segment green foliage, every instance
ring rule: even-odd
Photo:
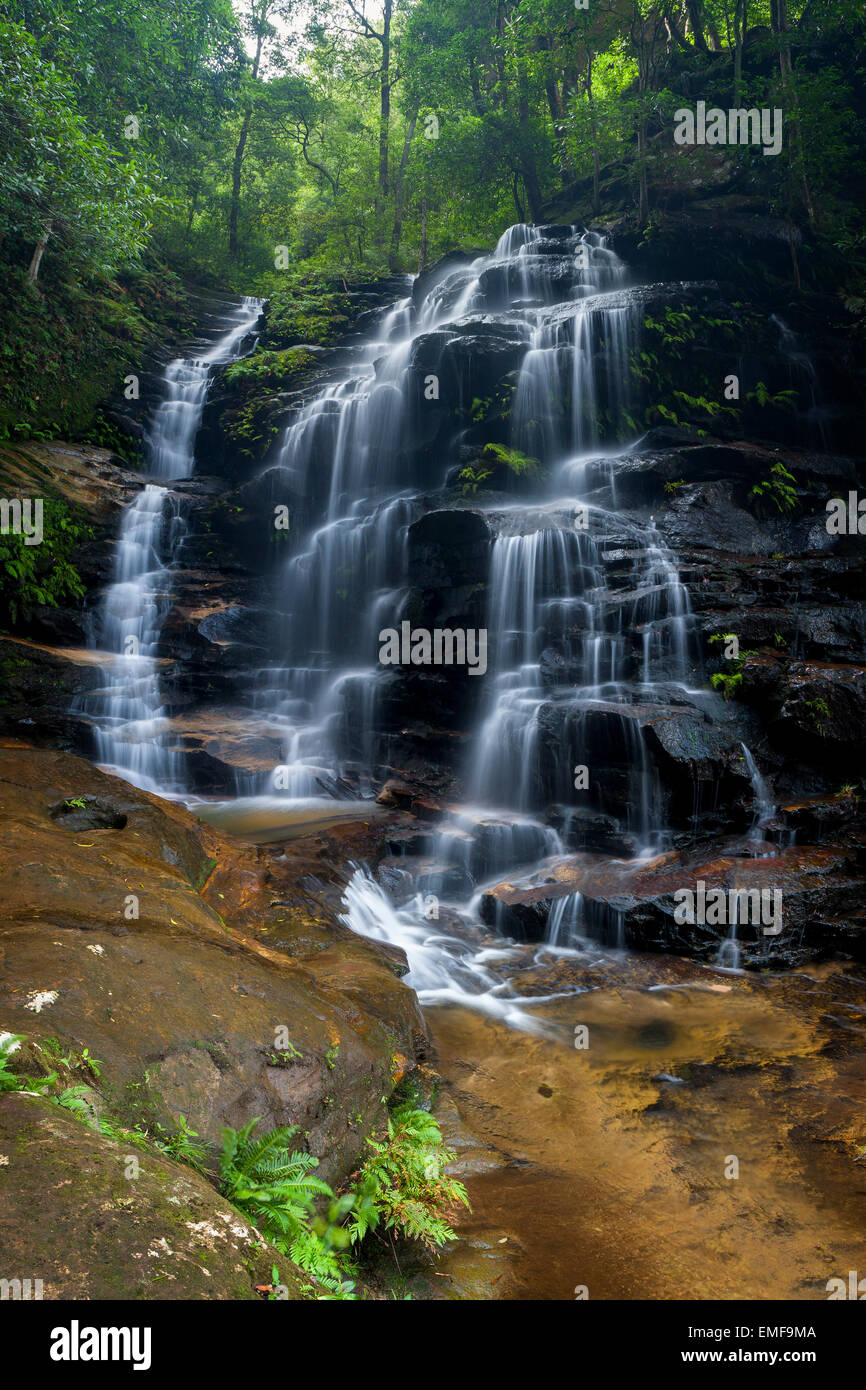
[[[316,364],[316,357],[311,353],[299,348],[290,348],[277,351],[259,351],[230,365],[225,372],[225,380],[229,385],[243,384],[251,380],[258,385],[283,383],[301,371]]]
[[[784,106],[790,133],[777,159],[756,159],[751,148],[727,148],[724,161],[740,188],[797,226],[808,219],[824,249],[847,262],[846,298],[863,303],[863,226],[855,179],[864,139],[862,11],[834,0],[788,0],[784,22],[791,72],[782,78],[770,0],[753,0],[748,9],[749,44],[744,44],[745,9],[696,0],[684,15],[647,4],[575,7],[573,0],[389,0],[389,32],[383,29],[383,8],[336,0],[192,0],[181,6],[146,0],[119,13],[114,0],[6,0],[0,35],[0,203],[0,236],[10,269],[23,271],[50,221],[45,261],[74,264],[90,277],[133,265],[147,245],[196,281],[277,295],[302,271],[372,274],[411,268],[457,246],[488,245],[512,220],[541,220],[546,202],[567,192],[583,218],[639,211],[645,245],[657,235],[653,211],[691,191],[696,178],[719,175],[713,150],[678,151],[664,135],[676,110],[699,89],[719,105]],[[323,341],[331,316],[314,305],[298,309],[290,342]],[[688,348],[689,323],[662,316],[668,348]],[[275,269],[278,246],[284,247],[290,270]],[[140,128],[131,140],[125,122],[134,115]]]
[[[104,273],[135,261],[145,244],[148,226],[160,202],[132,151],[113,148],[100,131],[90,126],[80,106],[73,76],[49,59],[25,27],[0,16],[0,240],[8,236],[30,243],[58,241],[64,254],[90,272]]]
[[[387,1138],[381,1143],[368,1141],[373,1152],[362,1170],[350,1221],[353,1242],[361,1239],[379,1223],[399,1237],[416,1240],[432,1250],[456,1238],[446,1218],[450,1210],[461,1204],[469,1206],[464,1184],[447,1176],[444,1170],[457,1156],[446,1146],[436,1121],[428,1112],[415,1108],[411,1103],[400,1106],[389,1116]]]
[[[747,400],[753,400],[761,407],[769,406],[785,410],[793,410],[796,405],[798,393],[792,389],[780,390],[773,395],[763,381],[758,381],[754,391],[747,393]]]
[[[108,396],[119,388],[127,371],[140,371],[142,354],[177,330],[191,326],[188,298],[176,276],[164,269],[151,268],[132,271],[108,280],[83,280],[73,268],[48,260],[38,282],[42,293],[28,293],[24,271],[19,267],[9,268],[0,279],[0,313],[5,329],[0,339],[0,439],[49,438],[61,437],[87,441],[113,450],[137,465],[141,450],[100,412]]]
[[[819,736],[824,737],[826,733],[826,725],[831,716],[831,712],[827,700],[821,696],[806,701],[807,715]]]
[[[267,342],[273,348],[279,350],[309,343],[331,345],[344,333],[350,321],[352,306],[345,287],[321,274],[301,271],[272,277],[269,285],[270,293],[267,315]]]
[[[473,465],[468,465],[459,472],[458,477],[463,495],[475,495],[493,473],[493,469],[476,469]]]
[[[487,443],[481,452],[481,462],[477,465],[467,465],[458,472],[458,479],[463,495],[474,495],[495,475],[497,468],[506,468],[515,478],[530,478],[540,474],[540,464],[538,460],[525,454],[518,450],[496,443]],[[489,463],[491,467],[483,468],[482,463]]]
[[[43,501],[43,539],[41,544],[27,545],[25,536],[13,534],[0,535],[0,623],[15,625],[28,619],[38,606],[55,607],[66,601],[77,601],[85,595],[85,587],[72,560],[79,546],[93,534],[64,501],[46,497]]]
[[[779,512],[784,513],[795,510],[798,503],[795,476],[779,461],[772,466],[768,477],[755,485],[750,491],[749,496],[754,499],[760,510],[764,503],[771,501]]]
[[[732,698],[742,685],[743,677],[742,671],[736,671],[732,673],[715,673],[711,675],[711,684],[714,689],[721,691],[726,700]]]
[[[156,1124],[161,1136],[153,1139],[154,1146],[169,1156],[190,1166],[200,1172],[204,1170],[206,1155],[204,1146],[195,1142],[199,1134],[191,1128],[184,1116],[180,1116],[178,1131],[167,1138],[162,1137],[166,1132],[162,1124]]]
[[[497,463],[506,466],[517,478],[536,475],[540,469],[540,464],[538,459],[526,455],[515,449],[496,443],[489,443],[484,447],[482,458],[486,460],[493,460]]]
[[[710,678],[712,687],[721,692],[726,700],[733,698],[742,687],[743,679],[743,668],[747,657],[756,655],[755,651],[738,648],[738,656],[725,658],[727,671],[712,674]],[[732,633],[716,633],[709,636],[709,645],[715,645],[737,640],[737,635]]]
[[[367,1140],[371,1154],[357,1176],[356,1185],[339,1195],[313,1174],[319,1161],[308,1153],[291,1149],[292,1128],[281,1127],[256,1137],[259,1121],[254,1119],[239,1130],[224,1129],[218,1181],[221,1193],[250,1219],[266,1239],[313,1278],[322,1297],[353,1298],[356,1272],[351,1251],[381,1225],[394,1238],[415,1240],[432,1250],[455,1238],[448,1221],[449,1212],[459,1204],[469,1205],[463,1185],[443,1171],[455,1159],[433,1117],[410,1100],[398,1104],[389,1115],[387,1133],[382,1141]],[[92,1088],[85,1084],[64,1085],[56,1069],[37,1075],[14,1071],[10,1063],[27,1039],[22,1035],[0,1034],[0,1092],[21,1091],[43,1095],[106,1136],[146,1151],[153,1149],[203,1172],[207,1153],[183,1115],[173,1136],[159,1123],[154,1134],[140,1124],[131,1130],[96,1112]],[[79,1054],[65,1053],[59,1040],[46,1037],[34,1052],[68,1072],[83,1069],[98,1077],[101,1067],[85,1047]],[[335,1062],[339,1048],[335,1043],[326,1060]]]
[[[12,1056],[20,1050],[21,1045],[25,1040],[24,1035],[16,1035],[9,1033],[0,1033],[0,1093],[26,1089],[26,1084],[20,1076],[12,1069],[10,1064]]]
[[[72,1053],[62,1057],[60,1046],[56,1039],[46,1040],[48,1045],[32,1044],[27,1056],[21,1058],[27,1068],[20,1073],[15,1072],[10,1065],[11,1056],[20,1051],[27,1040],[25,1036],[2,1033],[0,1037],[0,1091],[16,1091],[43,1096],[91,1124],[97,1124],[91,1096],[92,1092],[88,1085],[79,1084],[56,1089],[62,1078],[57,1070],[47,1070],[41,1075],[33,1073],[32,1068],[42,1064],[32,1055],[43,1053],[49,1058],[54,1057],[66,1071],[83,1070],[98,1076],[101,1065],[89,1056],[88,1048],[77,1056]]]
[[[94,1088],[86,1084],[63,1085],[62,1071],[68,1074],[85,1073],[100,1078],[103,1063],[92,1057],[87,1046],[78,1053],[71,1051],[65,1053],[59,1039],[49,1037],[32,1045],[30,1063],[46,1067],[46,1075],[15,1074],[9,1066],[9,1059],[27,1041],[22,1035],[0,1034],[0,1092],[14,1090],[43,1096],[107,1137],[147,1152],[156,1150],[203,1173],[206,1155],[204,1147],[194,1141],[199,1137],[182,1115],[177,1133],[172,1135],[160,1124],[156,1124],[156,1135],[140,1124],[131,1129],[121,1126],[108,1117],[98,1114],[94,1101]]]
[[[281,1126],[258,1138],[252,1136],[259,1122],[253,1119],[239,1131],[225,1128],[220,1170],[220,1189],[230,1202],[248,1215],[267,1240],[337,1297],[351,1297],[353,1285],[347,1279],[340,1255],[348,1247],[349,1237],[340,1224],[352,1205],[352,1198],[336,1198],[328,1185],[311,1175],[319,1160],[302,1151],[289,1151],[289,1141],[295,1130]],[[327,1216],[316,1215],[316,1200],[325,1197],[329,1202]]]
[[[288,1142],[294,1130],[284,1127],[277,1128],[257,1138],[252,1135],[260,1121],[253,1120],[239,1130],[225,1129],[221,1165],[221,1191],[235,1205],[246,1211],[266,1237],[284,1251],[314,1211],[316,1196],[333,1196],[329,1187],[311,1174],[319,1160],[301,1151],[290,1152]]]
[[[712,397],[716,385],[707,368],[700,366],[698,351],[708,343],[734,343],[742,330],[734,319],[721,318],[690,305],[678,309],[668,305],[660,318],[647,313],[644,319],[644,345],[631,359],[631,372],[636,379],[652,387],[655,398],[644,410],[644,424],[653,426],[661,419],[674,426],[690,426],[702,438],[710,424],[739,419],[739,410]],[[690,377],[693,389],[686,391],[682,382]]]
[[[90,1087],[83,1085],[77,1085],[66,1088],[53,1098],[57,1105],[72,1112],[76,1117],[95,1127],[99,1127],[92,1102]]]
[[[97,1126],[100,1132],[107,1137],[124,1144],[129,1145],[143,1152],[149,1152],[156,1146],[150,1133],[141,1125],[137,1125],[132,1129],[120,1126],[105,1117],[99,1117]]]
[[[354,1298],[356,1270],[351,1251],[380,1226],[397,1238],[417,1241],[432,1250],[455,1238],[447,1219],[452,1207],[469,1204],[463,1185],[443,1172],[456,1155],[444,1145],[440,1129],[430,1114],[406,1102],[389,1115],[387,1136],[380,1142],[368,1140],[371,1154],[357,1176],[356,1186],[339,1195],[311,1174],[318,1161],[306,1153],[288,1151],[292,1130],[279,1128],[255,1140],[256,1120],[239,1131],[225,1130],[221,1169],[221,1190],[232,1203],[248,1215],[265,1237],[318,1283],[323,1297]]]

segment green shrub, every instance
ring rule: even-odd
[[[65,601],[82,599],[86,591],[79,572],[72,562],[72,558],[82,542],[92,535],[91,528],[79,520],[67,504],[59,499],[47,498],[43,500],[43,541],[37,545],[26,545],[24,536],[11,533],[0,536],[0,622],[13,625],[28,618],[37,606],[55,607]]]
[[[772,466],[769,476],[754,486],[748,495],[755,499],[759,511],[765,502],[771,501],[780,513],[793,511],[797,505],[796,481],[794,475],[779,461]]]
[[[429,1113],[407,1104],[397,1108],[389,1118],[387,1136],[382,1142],[368,1141],[373,1154],[363,1168],[350,1224],[353,1240],[359,1240],[380,1222],[399,1237],[416,1240],[428,1248],[440,1247],[457,1237],[445,1218],[459,1203],[468,1206],[468,1199],[464,1185],[444,1172],[457,1155],[445,1145],[439,1126]]]
[[[726,700],[732,698],[742,684],[743,676],[741,671],[737,671],[730,674],[714,673],[711,677],[711,683],[713,688],[721,691]]]
[[[524,454],[517,450],[495,443],[488,443],[484,448],[482,456],[485,461],[491,460],[504,465],[517,477],[532,476],[540,470],[540,463],[538,459]]]
[[[353,1298],[355,1267],[350,1252],[380,1225],[394,1237],[415,1241],[432,1250],[456,1238],[447,1218],[452,1208],[469,1203],[464,1186],[443,1171],[456,1155],[445,1145],[436,1120],[410,1103],[397,1107],[389,1117],[387,1134],[381,1142],[368,1140],[371,1155],[361,1169],[354,1187],[339,1195],[311,1174],[318,1161],[304,1152],[289,1152],[290,1129],[278,1128],[256,1140],[252,1137],[257,1121],[252,1121],[240,1131],[225,1129],[221,1171],[221,1192],[248,1216],[267,1239],[324,1287],[326,1297]],[[326,1210],[317,1214],[316,1202],[326,1197]]]
[[[295,347],[274,351],[258,351],[230,365],[225,372],[225,380],[232,385],[249,382],[260,384],[285,382],[303,369],[316,365],[316,356],[302,348]]]

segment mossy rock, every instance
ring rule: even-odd
[[[274,1265],[290,1300],[304,1297],[305,1277],[266,1242],[249,1222],[218,1194],[205,1177],[165,1156],[140,1151],[104,1135],[46,1099],[13,1093],[0,1097],[0,1236],[4,1278],[42,1279],[45,1299],[175,1300],[260,1298],[255,1286],[270,1286]]]

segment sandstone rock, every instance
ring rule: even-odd
[[[103,1063],[97,1087],[111,1115],[125,1125],[161,1123],[173,1131],[183,1115],[211,1147],[219,1143],[222,1127],[259,1117],[265,1130],[284,1123],[298,1127],[298,1141],[322,1159],[322,1177],[337,1181],[351,1170],[363,1151],[365,1136],[382,1125],[382,1098],[392,1090],[391,1059],[395,1048],[411,1060],[425,1044],[416,998],[397,977],[406,964],[335,922],[340,892],[328,863],[344,863],[340,849],[322,861],[312,841],[293,864],[289,857],[235,842],[199,825],[188,811],[138,791],[68,755],[0,747],[0,832],[4,845],[4,875],[0,899],[0,1028],[36,1040],[59,1038],[65,1051],[86,1048]],[[64,828],[64,816],[51,813],[80,800],[115,822],[115,828]],[[277,1035],[285,1029],[295,1052],[280,1051]],[[54,995],[35,1013],[31,1001],[42,994]]]
[[[764,935],[760,926],[743,922],[737,930],[745,967],[789,966],[820,958],[836,948],[862,959],[866,953],[866,922],[863,917],[861,884],[856,867],[856,855],[845,849],[798,846],[751,859],[744,843],[739,857],[724,854],[712,861],[670,851],[652,860],[624,862],[587,854],[572,855],[533,874],[516,876],[486,890],[481,899],[481,919],[518,938],[543,939],[553,904],[574,894],[580,894],[578,934],[636,949],[715,959],[728,927],[674,921],[675,892],[680,889],[695,891],[699,881],[709,888],[781,890],[783,929],[780,935]]]
[[[156,1152],[142,1152],[120,1139],[106,1137],[55,1104],[32,1096],[13,1093],[0,1096],[0,1150],[6,1161],[0,1172],[0,1232],[4,1277],[42,1279],[45,1300],[141,1300],[256,1299],[256,1286],[270,1286],[274,1264],[290,1299],[302,1298],[306,1281],[287,1258],[266,1244],[249,1221],[223,1199],[203,1175]],[[129,1160],[134,1159],[136,1176],[129,1177]]]

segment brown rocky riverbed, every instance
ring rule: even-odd
[[[866,1264],[866,1122],[866,975],[858,964],[812,964],[790,973],[734,974],[680,958],[596,950],[558,955],[526,942],[508,967],[516,995],[550,998],[528,1008],[546,1027],[545,1037],[515,1029],[461,1006],[432,1007],[423,1020],[398,950],[357,937],[337,920],[344,879],[333,865],[376,856],[413,819],[406,811],[380,808],[368,819],[312,826],[306,836],[256,847],[203,824],[190,812],[129,787],[77,758],[9,743],[0,749],[0,813],[4,846],[0,1027],[68,1055],[98,1058],[98,1076],[79,1061],[70,1081],[87,1082],[95,1111],[117,1123],[176,1126],[181,1115],[213,1147],[223,1125],[295,1123],[329,1182],[345,1179],[382,1121],[382,1096],[432,1053],[442,1080],[435,1107],[473,1208],[457,1217],[458,1241],[435,1259],[404,1257],[397,1274],[415,1298],[570,1299],[583,1286],[591,1299],[822,1299],[828,1279]],[[45,1282],[46,1296],[254,1298],[274,1259],[204,1179],[163,1155],[142,1158],[142,1183],[122,1179],[124,1148],[41,1099],[9,1095],[0,1102],[4,1252]],[[288,1027],[297,1058],[277,1058],[271,1040],[280,1023]],[[123,915],[130,894],[138,899],[138,919]],[[95,1258],[94,1228],[111,1258]]]
[[[825,965],[787,975],[730,975],[675,959],[613,954],[583,972],[587,992],[548,1003],[543,1016],[561,1026],[562,1042],[533,1037],[461,1008],[442,1008],[429,1014],[448,1103],[475,1141],[461,1148],[473,1213],[460,1219],[461,1242],[437,1262],[438,1285],[451,1296],[572,1300],[583,1285],[590,1299],[827,1299],[826,1281],[866,1264],[866,1118],[866,979],[860,967]],[[589,1029],[586,1050],[569,1045],[569,1036],[579,1024]],[[560,984],[576,973],[570,963],[559,968]]]

